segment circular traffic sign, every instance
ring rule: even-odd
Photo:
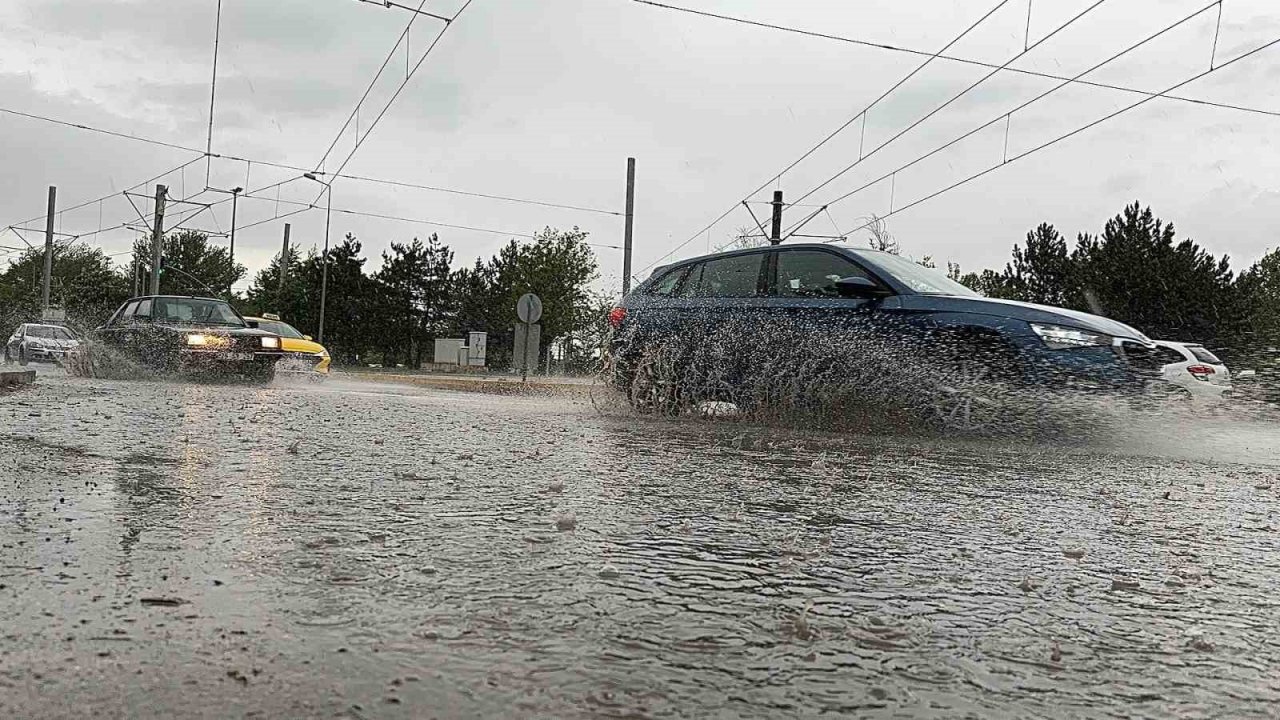
[[[540,298],[536,295],[528,292],[519,298],[516,309],[518,318],[523,322],[532,324],[538,322],[542,316],[543,308]]]

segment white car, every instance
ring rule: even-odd
[[[1198,344],[1167,341],[1156,341],[1156,345],[1163,349],[1166,362],[1161,371],[1161,379],[1178,388],[1185,389],[1193,398],[1219,399],[1232,389],[1230,372],[1220,359],[1203,346]]]
[[[78,347],[79,343],[72,333],[64,327],[56,325],[28,323],[19,326],[5,344],[3,353],[5,364],[15,361],[24,366],[30,361],[54,362],[59,363],[64,360],[68,352]]]

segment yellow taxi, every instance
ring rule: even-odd
[[[280,336],[282,349],[285,355],[277,365],[277,372],[310,372],[324,374],[329,374],[331,357],[323,346],[313,341],[311,336],[303,334],[291,325],[282,321],[278,315],[265,313],[260,317],[245,316],[246,321],[256,324],[258,328]]]

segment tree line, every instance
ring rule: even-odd
[[[1102,315],[1136,327],[1153,338],[1202,343],[1238,360],[1254,354],[1275,355],[1271,349],[1280,345],[1280,247],[1239,273],[1233,270],[1228,256],[1215,257],[1190,238],[1178,238],[1173,223],[1163,221],[1149,208],[1135,202],[1106,222],[1100,233],[1079,232],[1073,247],[1055,226],[1043,222],[1012,248],[1011,259],[1002,270],[962,273],[954,263],[947,266],[950,276],[987,296],[1063,307]]]
[[[601,340],[610,299],[591,290],[599,268],[584,231],[546,228],[527,241],[510,240],[493,257],[455,268],[453,251],[436,236],[388,245],[377,271],[369,271],[361,242],[349,234],[330,250],[325,342],[338,363],[419,366],[432,360],[434,339],[479,331],[489,332],[490,367],[507,367],[512,349],[515,300],[525,292],[537,293],[544,301],[543,339],[559,348],[568,368],[588,370]],[[1002,269],[965,273],[953,262],[946,266],[951,277],[988,296],[1059,306],[1107,316],[1138,328],[1154,338],[1204,343],[1231,360],[1274,360],[1280,341],[1280,248],[1238,273],[1227,256],[1215,257],[1190,238],[1179,238],[1173,226],[1136,201],[1106,222],[1100,233],[1080,232],[1072,245],[1054,225],[1043,222],[1012,248],[1011,260]],[[245,295],[229,291],[247,272],[202,233],[181,230],[165,237],[163,251],[167,265],[160,282],[163,293],[225,296],[245,314],[276,313],[306,334],[318,335],[322,263],[319,253],[291,248],[286,258],[278,255],[254,277]],[[64,306],[72,323],[88,328],[101,322],[128,297],[149,266],[150,244],[142,237],[135,244],[133,262],[120,269],[100,251],[81,244],[59,249],[54,256],[53,297]],[[0,275],[0,321],[5,329],[38,318],[43,254],[38,248],[23,252]],[[897,252],[898,242],[874,221],[873,246]],[[744,231],[742,243],[758,241]]]
[[[527,241],[510,240],[493,257],[455,268],[453,251],[437,236],[389,244],[376,271],[369,271],[361,242],[350,233],[329,249],[325,343],[336,363],[416,367],[432,362],[436,337],[465,337],[469,331],[488,332],[488,366],[502,368],[510,365],[517,298],[529,291],[543,300],[542,335],[544,348],[555,347],[563,370],[584,371],[591,367],[602,337],[609,299],[591,289],[599,276],[596,258],[582,229],[560,230],[547,227]],[[233,262],[226,248],[214,245],[204,233],[186,230],[167,234],[162,247],[161,293],[223,297],[247,315],[277,314],[306,334],[319,336],[319,311],[323,264],[321,254],[313,248],[304,253],[291,246],[285,258],[278,253],[254,278],[244,295],[230,290],[248,274],[244,266]],[[71,326],[96,327],[134,293],[147,293],[151,252],[150,241],[140,237],[134,244],[132,261],[119,268],[99,249],[77,244],[55,250],[51,297],[65,309]],[[28,249],[0,273],[0,321],[5,329],[40,318],[40,285],[43,268],[43,249]]]

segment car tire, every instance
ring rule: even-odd
[[[922,408],[926,423],[937,431],[973,434],[988,434],[1007,429],[1018,420],[1016,409],[1019,400],[1013,393],[1016,374],[1016,355],[1012,349],[995,339],[970,339],[954,336],[944,339],[936,346],[940,360],[930,371],[931,377],[926,384]]]
[[[250,381],[256,384],[261,384],[265,385],[273,382],[276,376],[276,368],[274,363],[252,366],[245,374]]]
[[[666,343],[647,348],[640,355],[630,376],[630,382],[627,392],[629,402],[636,411],[647,414],[666,415],[677,415],[685,404],[685,396],[677,353]]]

